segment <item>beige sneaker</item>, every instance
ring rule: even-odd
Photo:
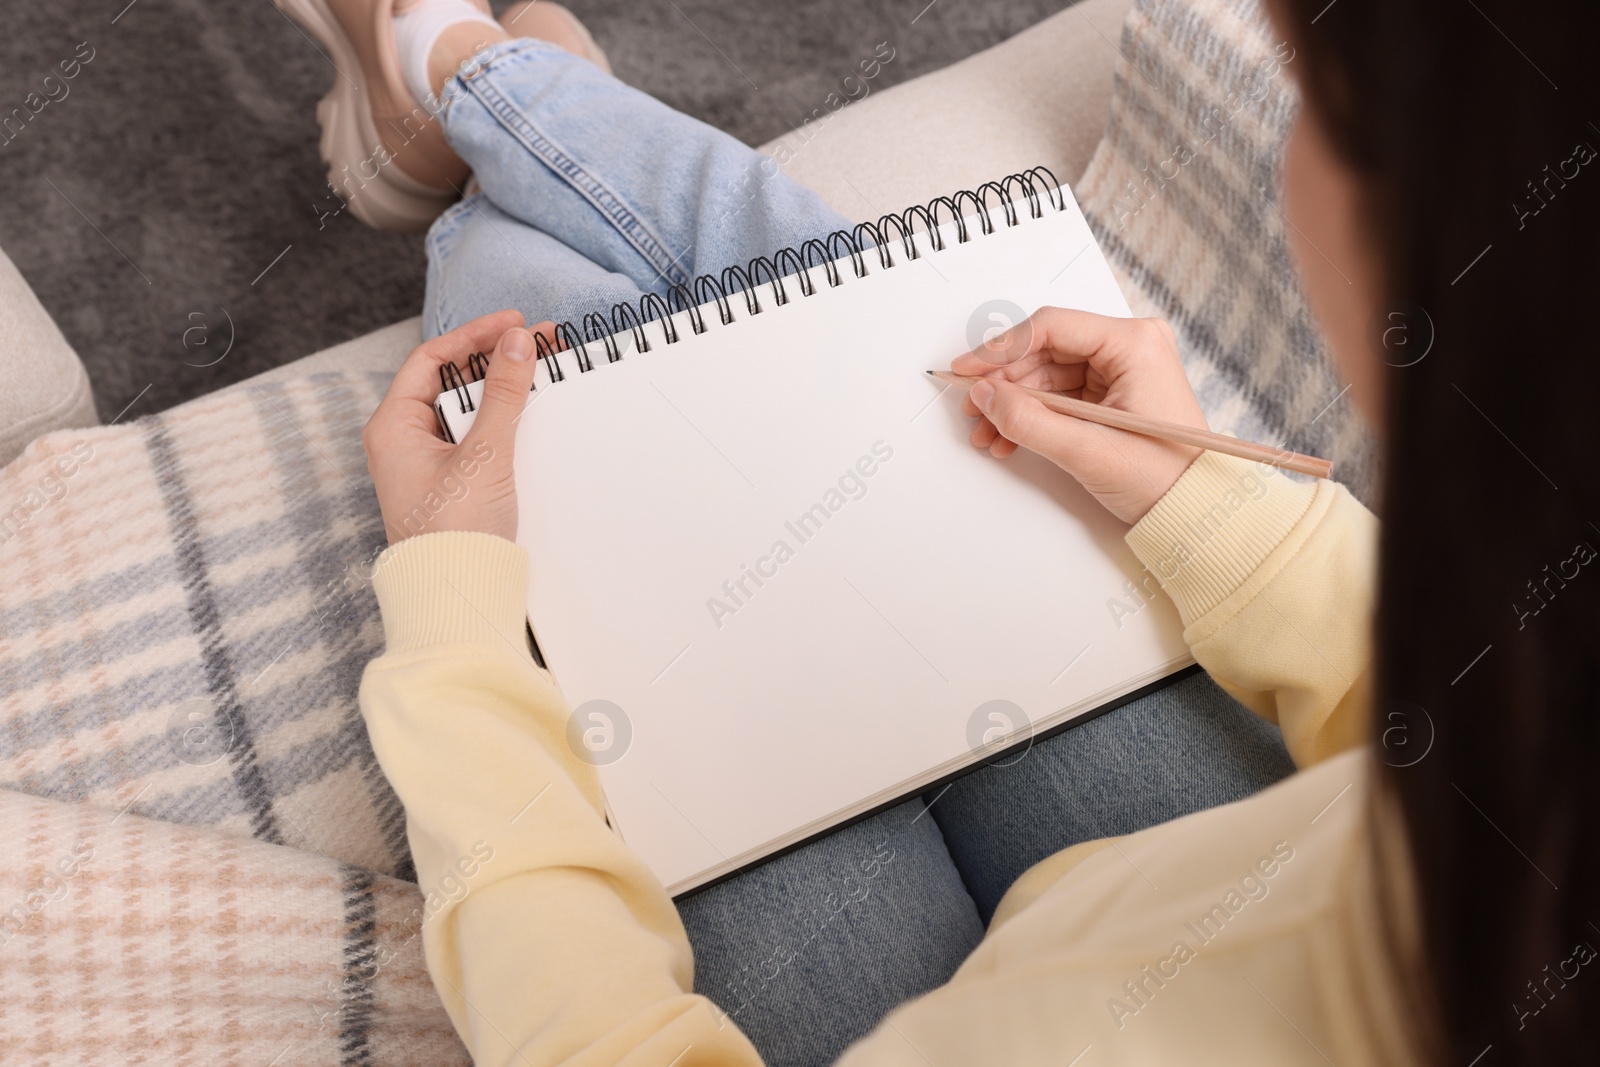
[[[585,25],[567,8],[550,0],[522,0],[506,9],[498,19],[502,27],[515,37],[528,37],[549,40],[590,61],[607,74],[613,73],[607,56],[597,44]]]
[[[279,8],[319,42],[337,70],[333,87],[316,106],[321,132],[319,151],[328,168],[328,183],[356,217],[379,230],[422,231],[456,199],[470,171],[446,141],[440,116],[414,100],[401,75],[393,28],[396,0],[273,0]],[[492,13],[487,0],[471,0],[486,13]]]

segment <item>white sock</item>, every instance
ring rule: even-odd
[[[468,0],[420,0],[414,6],[394,17],[394,29],[402,77],[418,104],[428,105],[435,95],[428,81],[429,57],[442,32],[450,26],[464,22],[477,22],[500,28],[494,19]]]

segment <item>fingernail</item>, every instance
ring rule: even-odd
[[[987,411],[995,398],[997,390],[993,384],[987,381],[980,381],[971,387],[970,396],[974,403],[982,410]]]
[[[502,344],[502,350],[507,357],[518,362],[524,362],[530,357],[534,350],[534,339],[528,331],[521,328],[513,328],[507,331]]]

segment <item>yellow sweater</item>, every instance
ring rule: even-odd
[[[1252,465],[1208,452],[1128,535],[1130,545],[1177,602],[1195,658],[1240,701],[1280,726],[1301,772],[1251,798],[1120,838],[1068,848],[1025,873],[1003,901],[986,937],[947,985],[901,1007],[842,1057],[850,1067],[1004,1064],[1350,1064],[1375,1061],[1398,1029],[1375,957],[1367,855],[1367,683],[1377,521],[1340,486],[1264,476],[1265,494],[1244,493]],[[380,763],[403,801],[420,884],[428,898],[424,940],[430,974],[478,1065],[758,1065],[757,1051],[713,1003],[692,993],[692,955],[671,899],[605,824],[595,771],[574,757],[565,740],[568,706],[530,657],[524,634],[525,552],[488,534],[435,533],[405,540],[383,554],[375,579],[388,648],[365,672],[360,701]]]

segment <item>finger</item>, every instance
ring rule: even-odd
[[[1047,356],[1035,355],[1003,368],[992,369],[986,376],[1041,390],[1065,393],[1075,393],[1083,389],[1087,378],[1089,365],[1085,363],[1056,363]]]
[[[987,450],[996,458],[1004,458],[1015,452],[1018,446],[1001,435],[992,422],[985,417],[980,419],[971,436],[972,443],[979,448]]]
[[[471,354],[492,349],[507,330],[524,325],[524,317],[520,311],[508,309],[477,318],[456,329],[426,342],[411,353],[397,372],[388,392],[388,397],[420,401],[430,406],[442,389],[439,371],[446,362],[462,366]]]
[[[1021,374],[1045,363],[1077,363],[1090,362],[1130,328],[1130,320],[1073,309],[1047,307],[1040,309],[1026,320],[996,336],[993,340],[952,360],[951,369],[958,374],[983,374],[997,367],[1005,368],[1007,379],[1014,380]]]
[[[998,431],[988,419],[980,416],[971,432],[969,439],[974,446],[981,449],[989,449],[999,436]]]
[[[1070,471],[1072,455],[1087,443],[1082,436],[1090,424],[1046,409],[1037,399],[1012,383],[1001,381],[985,381],[974,386],[971,392],[973,401],[995,428],[1001,438],[1040,454]],[[1000,456],[991,443],[991,451]]]
[[[490,359],[476,418],[463,444],[468,445],[485,440],[498,451],[512,447],[517,422],[526,406],[533,383],[536,365],[534,336],[519,326],[504,331]]]
[[[1016,384],[1044,391],[1064,394],[1076,398],[1082,398],[1087,381],[1087,368],[1081,364],[1066,365],[1050,364],[1017,377],[1005,372],[993,370],[986,376],[1011,381]],[[981,414],[968,393],[962,400],[962,410],[968,417]]]
[[[988,451],[997,458],[1004,458],[1016,450],[1017,446],[1003,437],[988,418],[980,414],[969,439],[974,446]]]

